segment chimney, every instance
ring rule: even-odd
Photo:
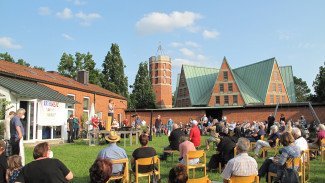
[[[89,81],[89,72],[84,70],[79,70],[77,76],[77,80],[78,82],[83,84],[88,85]]]
[[[58,75],[58,72],[56,71],[48,71],[46,72]]]

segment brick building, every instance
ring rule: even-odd
[[[78,76],[76,80],[58,75],[57,72],[46,72],[2,60],[0,60],[0,98],[3,98],[11,102],[12,110],[16,111],[18,108],[26,108],[26,117],[23,121],[26,134],[23,140],[32,142],[37,140],[58,138],[67,139],[66,133],[67,127],[66,121],[70,114],[76,114],[82,123],[81,128],[85,127],[85,122],[92,117],[90,113],[96,114],[106,122],[106,118],[108,115],[108,103],[109,99],[113,99],[115,103],[114,118],[121,122],[125,117],[125,111],[127,107],[127,102],[126,98],[88,82],[88,71],[79,71]],[[57,110],[56,113],[50,113],[51,110]],[[41,110],[46,108],[47,111]],[[44,116],[45,112],[47,116]]]
[[[175,107],[182,107],[205,106],[233,106],[254,105],[258,105],[262,104],[266,105],[280,103],[291,103],[295,102],[295,95],[292,70],[292,66],[279,66],[275,58],[269,59],[249,65],[234,69],[231,68],[225,57],[222,63],[220,69],[183,65],[180,73],[178,76],[175,99]]]

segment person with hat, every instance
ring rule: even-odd
[[[197,127],[198,123],[196,120],[193,120],[192,123],[192,127],[190,131],[189,137],[191,142],[193,143],[195,147],[199,147],[201,142],[201,136],[200,129]]]
[[[7,158],[4,152],[6,148],[6,143],[2,140],[0,140],[0,182],[6,182],[6,171],[8,167],[7,160]]]
[[[118,147],[116,143],[119,141],[120,141],[120,136],[115,132],[117,131],[111,131],[109,135],[105,137],[105,139],[109,144],[109,146],[105,148],[100,151],[97,157],[97,159],[101,158],[113,160],[124,159],[128,158],[126,153],[124,149],[120,147]],[[122,164],[113,164],[112,175],[113,176],[123,175],[124,165]],[[121,179],[114,181],[117,183],[121,182]]]

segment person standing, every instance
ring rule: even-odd
[[[267,134],[270,134],[270,129],[273,125],[275,120],[275,118],[273,114],[274,113],[270,113],[269,118],[268,116],[268,121]]]
[[[4,139],[6,143],[6,156],[9,157],[11,152],[10,137],[11,139],[10,132],[10,120],[15,116],[15,112],[13,111],[11,111],[5,120],[4,124],[5,130]]]
[[[139,115],[137,115],[137,117],[135,121],[136,128],[141,128],[141,120]]]
[[[197,127],[198,123],[196,120],[193,120],[192,123],[192,127],[190,131],[189,137],[191,142],[193,143],[195,147],[199,147],[201,142],[201,136],[200,129]]]
[[[168,137],[173,129],[173,119],[172,121],[171,117],[167,123],[168,123],[168,133],[167,131],[168,135]]]
[[[79,121],[77,116],[74,116],[73,125],[74,123],[74,137],[72,138],[77,139],[78,139],[79,131]]]
[[[68,117],[67,123],[68,139],[68,143],[72,143],[74,142],[73,139],[73,131],[74,127],[73,124],[74,120],[73,116],[75,115],[71,114],[70,117],[69,119]]]
[[[114,109],[115,105],[113,100],[111,99],[109,99],[108,110],[108,116],[111,116],[111,126],[113,123]]]
[[[19,109],[18,109],[17,113],[10,121],[10,136],[11,134],[10,142],[12,149],[12,155],[20,155],[21,153],[22,158],[22,160],[23,166],[25,162],[23,161],[25,160],[24,153],[23,144],[24,128],[22,124],[20,119],[24,119],[25,117],[25,109],[21,108]]]
[[[156,120],[155,121],[156,135],[157,138],[158,136],[158,132],[160,137],[161,137],[161,123],[162,125],[161,117],[162,116],[158,115]]]
[[[280,122],[283,121],[285,122],[285,118],[284,114],[281,114],[280,118]]]

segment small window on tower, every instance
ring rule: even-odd
[[[273,104],[274,102],[274,96],[272,95],[270,95],[270,103]]]
[[[158,84],[158,78],[155,78],[155,84]]]
[[[216,105],[220,105],[220,96],[216,96]]]
[[[276,84],[274,83],[272,83],[272,88],[273,92],[276,92]]]
[[[224,71],[223,74],[223,80],[226,81],[228,80],[228,71]]]
[[[164,69],[164,76],[166,76],[166,71]]]
[[[163,68],[166,69],[166,63],[164,63]]]
[[[275,71],[274,73],[275,75],[275,79],[277,82],[279,78],[278,77],[278,72]]]
[[[225,95],[224,98],[224,105],[228,105],[229,103],[229,96]]]
[[[182,97],[182,93],[183,95],[182,90],[182,89],[180,89],[180,97]]]
[[[164,84],[166,84],[166,78],[164,76]]]
[[[181,77],[181,86],[184,86],[185,84],[184,79],[185,81],[184,77]]]
[[[220,92],[220,93],[224,93],[224,84],[219,84]]]
[[[233,105],[237,105],[238,103],[238,99],[237,95],[233,95]]]
[[[185,87],[183,90],[183,96],[186,97],[187,95],[187,89]]]
[[[158,76],[158,70],[155,71],[155,76]]]
[[[158,69],[158,63],[156,63],[155,66],[156,69]]]
[[[228,83],[228,92],[233,92],[233,84],[232,83]]]
[[[282,93],[282,84],[280,83],[278,84],[279,92],[280,93]]]
[[[284,94],[282,97],[282,103],[286,103]]]

